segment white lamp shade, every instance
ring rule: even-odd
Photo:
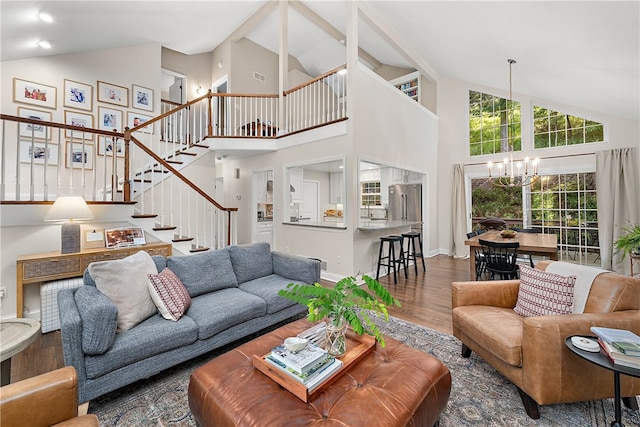
[[[46,221],[64,221],[77,220],[92,219],[95,217],[82,196],[60,196],[55,201],[52,207],[44,219]]]

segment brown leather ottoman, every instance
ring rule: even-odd
[[[436,426],[440,415],[446,406],[451,388],[451,375],[446,366],[433,357],[390,338],[385,338],[386,348],[377,345],[373,351],[307,404],[298,398],[253,367],[252,356],[265,354],[287,337],[295,335],[313,325],[304,320],[299,320],[244,344],[218,357],[195,370],[191,376],[188,393],[189,406],[197,423],[202,426],[238,426],[273,427],[318,425],[347,427],[345,426]]]

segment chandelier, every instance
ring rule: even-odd
[[[529,157],[525,157],[524,161],[518,160],[514,162],[513,155],[513,142],[511,136],[511,114],[513,102],[512,99],[512,65],[517,62],[513,59],[508,59],[509,67],[509,97],[506,116],[507,124],[507,133],[506,137],[509,150],[509,157],[505,157],[504,161],[496,164],[497,174],[493,174],[492,170],[494,165],[492,162],[488,162],[489,178],[490,182],[495,186],[500,187],[523,187],[528,186],[537,181],[539,177],[538,172],[539,159],[537,158],[530,163]]]

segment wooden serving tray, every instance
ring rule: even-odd
[[[264,360],[270,353],[261,356],[257,355],[253,355],[253,365],[257,369],[300,399],[307,403],[341,376],[345,372],[369,353],[375,348],[375,337],[368,335],[358,335],[349,330],[346,335],[347,343],[347,352],[340,359],[344,365],[330,376],[321,384],[310,393],[307,388],[306,385],[292,378],[284,372]]]

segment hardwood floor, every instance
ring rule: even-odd
[[[390,315],[446,333],[452,334],[451,301],[450,282],[469,280],[469,260],[452,258],[444,255],[440,255],[425,259],[427,271],[423,272],[419,263],[417,276],[412,265],[408,270],[408,278],[404,278],[404,272],[399,275],[398,283],[394,285],[392,276],[382,276],[379,280],[401,303],[402,307],[393,307],[388,310]],[[12,358],[11,377],[12,382],[38,375],[64,366],[60,331],[55,331],[45,334],[41,334],[31,346]]]

